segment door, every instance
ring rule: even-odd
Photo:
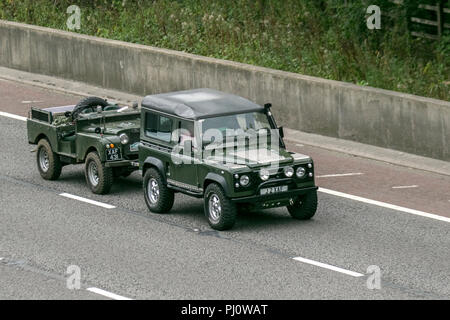
[[[198,185],[197,164],[195,160],[194,153],[195,144],[194,139],[194,123],[191,121],[183,120],[179,120],[177,134],[178,140],[178,144],[172,153],[172,168],[169,182],[181,188],[196,192],[200,192],[201,190],[200,186]]]

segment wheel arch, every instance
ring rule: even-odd
[[[88,155],[89,153],[94,152],[96,152],[100,157],[100,155],[96,147],[95,146],[91,146],[89,147],[88,147],[86,151],[82,160],[84,161]]]
[[[45,133],[40,133],[36,138],[34,141],[35,146],[36,145],[42,140],[46,140],[49,144],[51,148],[52,152],[57,153],[58,151],[56,147],[55,149],[55,145],[52,142],[48,135],[44,134]]]
[[[230,195],[229,189],[226,181],[224,177],[216,173],[211,172],[206,175],[206,176],[203,183],[203,189],[205,193],[207,186],[212,183],[216,183],[219,184],[225,193],[225,195],[229,197]]]
[[[44,139],[48,141],[49,141],[48,136],[43,133],[39,133],[41,134],[38,134],[36,138],[34,140],[34,144],[38,144],[40,140]]]
[[[154,168],[158,170],[162,176],[165,182],[166,180],[167,182],[166,172],[165,174],[164,166],[163,162],[159,159],[158,158],[149,156],[149,157],[146,158],[144,162],[142,172],[142,176],[145,176],[145,174],[148,169],[153,167]]]

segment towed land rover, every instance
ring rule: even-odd
[[[204,211],[210,225],[217,230],[228,230],[234,225],[239,208],[252,209],[264,209],[285,206],[294,219],[309,219],[315,214],[317,207],[317,188],[314,181],[314,168],[312,159],[304,155],[287,151],[284,144],[282,128],[278,128],[270,110],[271,105],[267,104],[263,107],[241,97],[209,89],[197,89],[148,96],[143,99],[141,106],[141,142],[139,146],[139,166],[142,171],[145,201],[150,211],[156,213],[165,213],[171,210],[177,192],[204,199]]]
[[[99,194],[105,194],[110,191],[114,177],[126,177],[138,168],[138,153],[140,122],[140,113],[137,109],[137,103],[131,108],[118,106],[98,97],[89,97],[82,100],[76,105],[40,109],[33,107],[30,112],[27,122],[28,143],[36,145],[36,158],[38,170],[43,178],[49,180],[55,180],[59,178],[64,165],[85,163],[85,174],[87,183],[93,192]]]

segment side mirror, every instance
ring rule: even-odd
[[[133,101],[132,108],[136,110],[137,109],[139,105],[138,102],[134,102]]]
[[[284,138],[284,130],[282,126],[278,128],[280,137],[283,138]]]
[[[96,111],[98,112],[96,113],[101,113],[103,110],[102,106],[97,106]]]
[[[94,131],[96,134],[100,134],[101,132],[101,128],[100,127],[96,127]]]
[[[66,111],[64,114],[65,117],[67,118],[71,117],[72,113],[70,111]]]
[[[264,103],[264,108],[267,110],[271,108],[272,106],[272,104],[270,103],[266,103],[265,105]]]

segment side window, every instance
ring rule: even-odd
[[[145,135],[148,137],[158,139],[167,142],[171,142],[172,128],[172,119],[167,117],[148,112],[147,111],[145,122]]]
[[[182,121],[180,121],[179,124],[180,133],[179,136],[179,142],[182,142],[187,139],[192,140],[194,136],[194,126],[192,122]]]
[[[179,121],[178,128],[179,126],[179,134],[178,141],[182,146],[186,140],[191,140],[194,147],[196,146],[196,142],[194,138],[194,123],[190,121]]]

